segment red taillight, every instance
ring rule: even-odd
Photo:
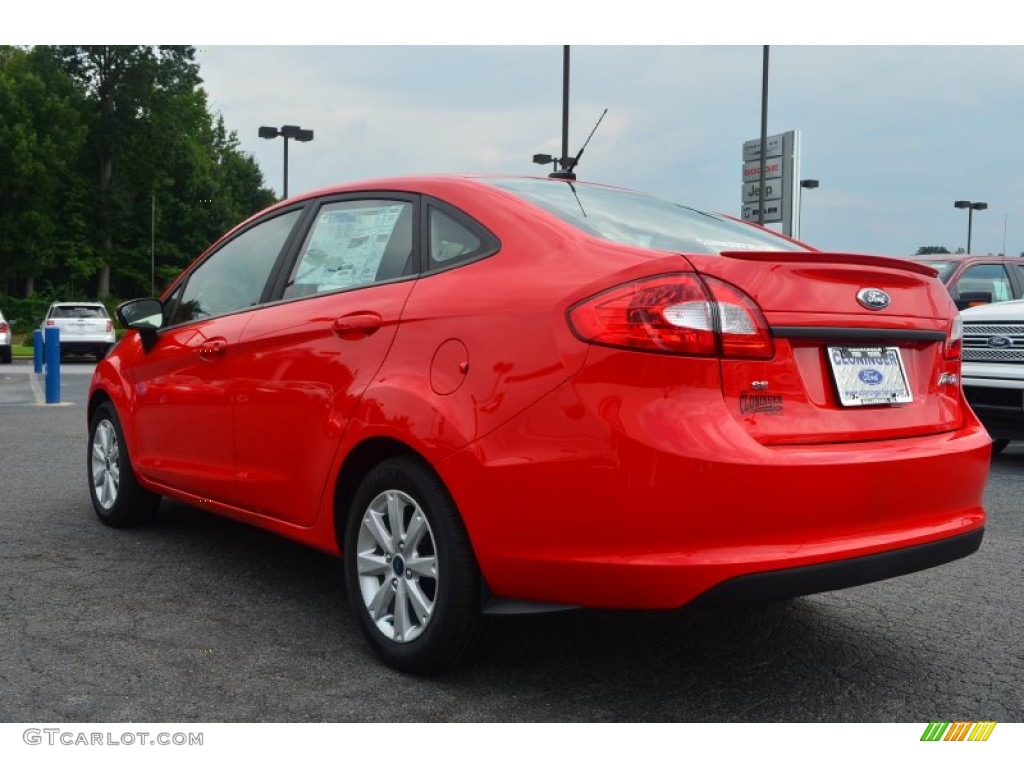
[[[46,321],[46,325],[49,326],[55,326],[56,324],[54,319],[47,319]]]
[[[945,358],[948,360],[960,360],[962,356],[963,332],[963,326],[961,317],[957,314],[954,318],[949,335],[946,340],[945,349]]]
[[[722,356],[727,358],[770,359],[774,353],[772,338],[766,322],[758,306],[750,297],[735,286],[713,278],[705,278],[706,283],[711,291],[718,307],[719,325]]]
[[[8,331],[8,326],[6,322],[0,322],[0,333],[4,333]]]
[[[107,320],[106,325],[106,332],[110,333],[113,329],[113,325],[111,320]]]
[[[712,278],[701,279],[695,273],[679,273],[634,281],[611,289],[574,305],[568,312],[569,325],[579,337],[588,342],[610,346],[683,355],[770,358],[773,353],[772,341],[764,318],[754,302],[736,287]]]

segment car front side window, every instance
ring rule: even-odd
[[[1000,264],[977,264],[966,269],[957,282],[956,290],[959,298],[974,294],[988,294],[990,301],[999,302],[1012,299],[1013,295],[1009,277],[1004,267]]]
[[[173,315],[173,325],[229,313],[259,304],[265,287],[280,253],[301,214],[301,209],[296,209],[260,223],[234,238],[198,265],[189,276]]]

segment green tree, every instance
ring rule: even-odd
[[[89,187],[81,177],[79,165],[88,130],[81,120],[83,99],[48,49],[23,50],[6,46],[0,49],[0,137],[0,286],[24,282],[26,296],[34,292],[36,279],[48,269],[61,269],[78,259],[90,258],[87,218]]]
[[[0,291],[24,284],[27,294],[38,285],[46,295],[63,298],[141,295],[151,290],[151,250],[155,250],[159,289],[216,238],[234,224],[275,201],[256,163],[240,151],[236,134],[226,129],[222,117],[211,115],[191,46],[41,46],[31,49],[0,47],[0,236]]]
[[[947,248],[940,246],[921,246],[917,251],[915,255],[917,255],[951,254]]]
[[[150,289],[151,248],[155,251],[161,286],[230,226],[274,201],[256,164],[239,151],[236,136],[225,128],[222,118],[211,116],[192,46],[68,46],[58,49],[65,69],[86,96],[90,136],[87,152],[94,169],[94,237],[91,262],[83,258],[80,269],[97,274],[96,294],[134,295]]]
[[[139,139],[146,136],[146,127],[168,115],[160,108],[167,103],[161,97],[193,91],[199,85],[198,66],[194,61],[194,48],[182,46],[64,46],[59,49],[65,70],[84,92],[90,106],[90,148],[97,174],[95,218],[97,239],[95,267],[98,276],[97,295],[102,298],[110,294],[112,265],[118,260],[115,250],[125,242],[137,242],[139,226],[133,215],[133,197],[138,194],[140,179],[115,173],[115,167],[122,163],[131,166],[131,155],[152,149],[152,144]]]

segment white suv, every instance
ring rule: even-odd
[[[116,338],[112,320],[103,304],[98,302],[54,302],[50,306],[41,327],[44,331],[48,327],[59,327],[60,354],[95,354],[97,361],[104,357],[114,345]]]
[[[1024,440],[1024,300],[995,303],[963,310],[960,315],[964,325],[962,379],[966,398],[993,438],[995,453],[1003,450],[1011,440]]]

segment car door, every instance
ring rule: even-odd
[[[205,498],[227,503],[237,502],[233,405],[233,384],[244,364],[235,348],[243,330],[263,300],[302,211],[300,207],[265,219],[239,233],[194,267],[165,304],[165,322],[152,347],[142,353],[133,367],[136,401],[133,418],[136,437],[135,466],[140,473],[157,483]]]
[[[239,502],[245,509],[307,527],[313,523],[342,434],[361,396],[385,359],[418,270],[414,228],[418,205],[413,197],[394,195],[349,197],[322,201],[295,261],[279,286],[280,301],[261,310],[244,329],[238,345],[246,366],[235,383]]]

